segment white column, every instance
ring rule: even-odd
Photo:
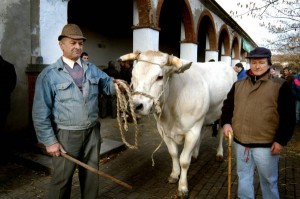
[[[227,64],[231,66],[231,57],[229,56],[223,56],[225,55],[221,56],[221,61],[223,61],[227,63]]]
[[[180,48],[180,58],[188,60],[193,62],[197,62],[197,45],[193,43],[181,43]]]
[[[133,52],[137,51],[138,50],[140,51],[153,50],[157,51],[159,46],[159,32],[156,30],[155,30],[148,28],[140,28],[142,29],[137,29],[133,30]]]
[[[241,61],[237,59],[232,59],[231,64],[232,68],[233,67],[238,63]],[[243,64],[243,66],[244,66],[244,65]]]
[[[205,53],[205,62],[207,62],[211,60],[214,60],[216,63],[218,60],[218,51],[216,51],[206,50]]]
[[[251,69],[250,68],[250,63],[248,63],[245,61],[246,62],[241,62],[243,65],[245,70]]]
[[[58,37],[61,33],[63,26],[67,24],[67,15],[68,1],[57,1],[41,0],[40,3],[40,37],[41,55],[43,58],[43,64],[51,64],[57,60],[62,54],[58,41]]]

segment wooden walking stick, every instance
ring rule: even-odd
[[[231,148],[232,142],[232,132],[229,132],[228,139],[228,199],[231,199],[231,164],[232,152]]]
[[[109,175],[90,166],[76,159],[65,153],[61,153],[62,156],[71,161],[91,171],[95,173],[111,180],[118,184],[123,186],[129,189],[132,189],[132,186],[128,185],[128,184],[117,179],[112,176]]]

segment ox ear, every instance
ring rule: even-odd
[[[137,60],[141,52],[139,51],[135,51],[137,52],[127,54],[122,56],[117,59],[117,61],[122,62],[122,61],[126,61]]]
[[[190,68],[192,64],[192,62],[188,62],[184,63],[184,61],[175,56],[171,55],[169,55],[168,62],[168,63],[176,66],[175,74],[176,73],[182,73],[186,70]]]
[[[174,72],[176,73],[182,73],[186,70],[190,68],[192,64],[192,62],[188,62],[188,63],[182,65],[179,69]]]

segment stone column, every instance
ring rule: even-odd
[[[233,67],[238,63],[241,61],[238,59],[232,59],[231,64],[232,68]],[[244,67],[245,67],[245,66],[244,65]]]
[[[180,58],[188,60],[193,62],[197,62],[197,45],[193,43],[181,43],[180,46]]]
[[[149,50],[153,50],[157,51],[159,47],[159,34],[158,30],[156,30],[149,28],[139,28],[133,30],[133,52],[137,51],[135,50],[144,51]]]
[[[221,57],[221,61],[223,61],[227,63],[227,64],[231,66],[231,57],[230,56],[222,55]]]
[[[218,60],[218,51],[206,50],[205,53],[205,62],[209,62],[210,60],[214,60],[216,63]]]

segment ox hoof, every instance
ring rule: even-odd
[[[178,181],[178,179],[176,178],[169,177],[168,180],[169,183],[172,184],[179,182]]]
[[[217,155],[216,157],[216,161],[219,162],[223,162],[224,160],[223,156]]]
[[[178,192],[177,197],[177,199],[188,199],[189,197],[189,193],[187,192]]]

